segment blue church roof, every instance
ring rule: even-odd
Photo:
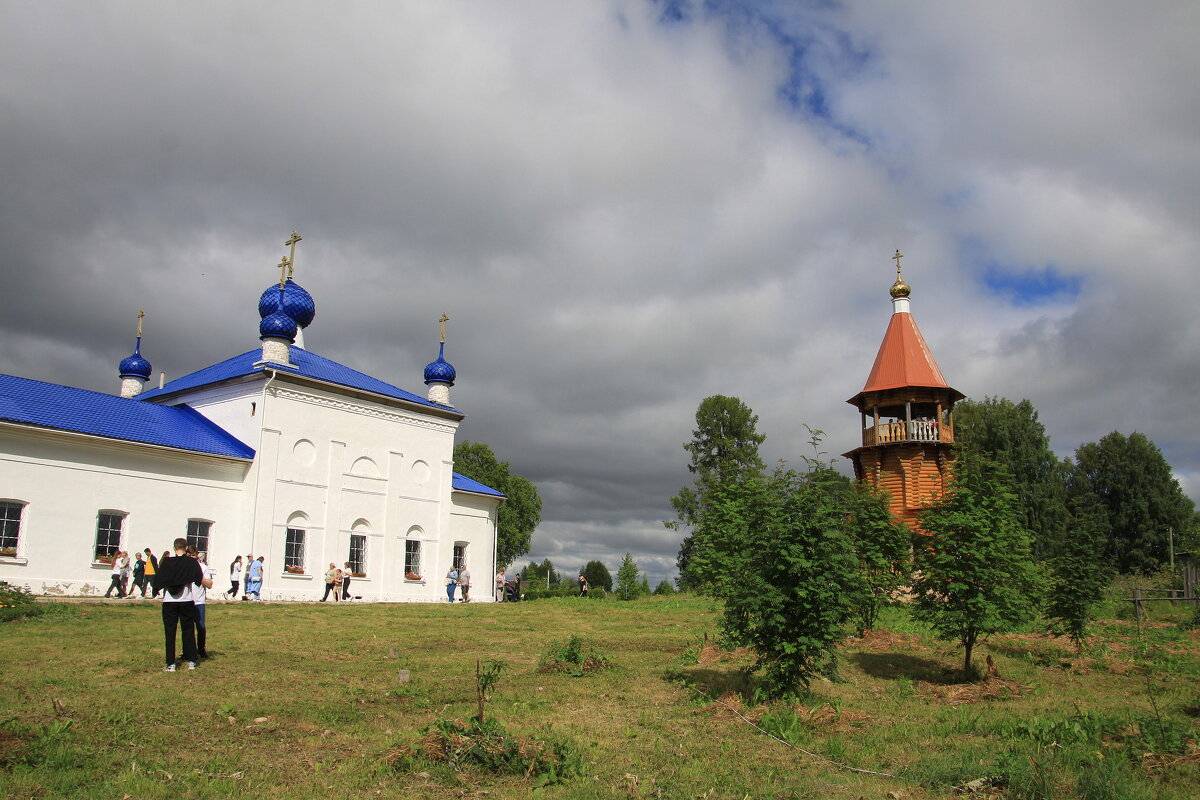
[[[256,452],[190,407],[158,405],[96,392],[7,375],[0,375],[0,420],[53,429],[228,457],[252,459]]]
[[[283,374],[295,374],[354,389],[364,390],[381,395],[443,410],[446,408],[414,394],[296,346],[291,346],[290,351],[291,368],[276,363],[262,364],[262,350],[257,348],[167,383],[162,389],[156,388],[142,393],[139,397],[147,399],[205,386],[230,379],[264,372],[267,368]]]
[[[458,473],[454,472],[452,475],[452,487],[454,490],[471,492],[499,497],[506,497],[503,493]]]

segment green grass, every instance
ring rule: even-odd
[[[582,756],[587,776],[535,789],[544,798],[884,798],[952,798],[973,781],[1002,798],[1192,798],[1200,775],[1194,754],[1200,699],[1200,636],[1175,624],[1188,613],[1163,605],[1153,626],[1112,619],[1098,625],[1082,654],[1065,641],[1031,633],[994,638],[978,647],[978,661],[990,654],[1002,678],[1019,687],[1018,696],[955,705],[957,652],[899,610],[888,611],[880,626],[890,632],[848,642],[840,659],[841,682],[818,681],[802,703],[756,704],[752,682],[740,670],[751,656],[714,652],[716,607],[707,599],[673,595],[620,603],[567,598],[508,605],[213,604],[208,611],[210,660],[193,673],[162,674],[161,624],[157,605],[90,604],[0,625],[0,796],[83,798],[366,798],[535,797],[534,779],[418,762],[397,771],[387,754],[412,745],[438,720],[469,719],[475,712],[475,659],[501,658],[507,663],[486,710],[512,736],[570,741]],[[537,672],[542,655],[574,634],[606,654],[613,666],[579,679],[565,672]],[[717,698],[813,756],[777,742],[712,701]],[[896,777],[849,772],[830,761]]]

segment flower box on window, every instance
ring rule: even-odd
[[[99,565],[105,565],[112,566],[116,557],[115,555],[101,556],[93,558],[93,563]]]
[[[15,557],[17,554],[17,549],[14,545],[13,547],[0,547],[0,557]]]
[[[351,578],[365,578],[367,573],[363,572],[353,572],[349,574]]]
[[[296,565],[285,565],[284,571],[289,574],[293,574],[302,575],[306,573],[303,567]]]
[[[423,581],[422,576],[416,573],[412,572],[405,572],[405,579],[411,581]]]

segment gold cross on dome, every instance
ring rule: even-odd
[[[897,274],[899,279],[901,272],[901,258],[903,257],[900,251],[897,249],[894,256],[892,258],[896,261],[897,267]]]
[[[289,276],[291,269],[291,262],[286,256],[281,259],[281,261],[278,266],[281,271],[280,289],[284,288],[286,280]]]
[[[450,318],[444,311],[438,321],[440,324],[440,340],[443,344],[445,342],[446,328],[446,322],[450,320]]]
[[[292,277],[294,268],[295,250],[296,243],[303,239],[296,231],[293,231],[290,238],[284,242],[285,246],[290,246],[290,251],[288,259],[288,268],[287,277]]]
[[[143,310],[139,310],[137,328],[137,337],[140,339],[142,336],[142,332],[143,320],[145,315]]]

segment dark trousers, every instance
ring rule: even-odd
[[[197,658],[196,633],[196,618],[195,605],[192,601],[184,602],[162,602],[162,616],[164,628],[166,665],[175,664],[176,627],[182,628],[183,656],[185,661],[195,662]]]
[[[349,578],[344,578],[342,583],[343,599],[349,600],[351,597],[349,590],[351,579]]]
[[[331,591],[333,591],[336,599],[337,592],[335,589],[335,583],[330,582],[325,584],[325,592],[323,596],[321,601],[324,602],[326,601]]]
[[[113,574],[111,580],[110,586],[106,592],[105,597],[109,597],[114,589],[117,590],[119,598],[125,596],[125,592],[122,580],[120,574]]]
[[[206,604],[194,604],[196,627],[197,654],[203,657],[207,657],[206,646]]]
[[[240,581],[231,581],[231,588],[228,593],[231,597],[231,599],[236,599],[239,589]]]

